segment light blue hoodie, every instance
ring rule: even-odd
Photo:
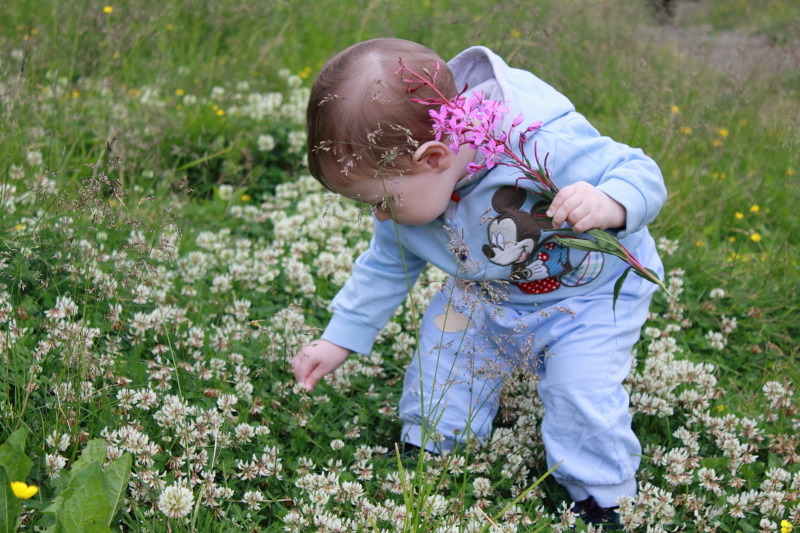
[[[332,302],[333,315],[322,338],[355,352],[369,354],[376,336],[406,296],[427,263],[431,263],[456,278],[471,281],[506,280],[507,299],[502,305],[522,309],[533,309],[556,304],[562,299],[580,295],[610,299],[611,287],[626,265],[612,256],[566,249],[551,237],[559,232],[542,226],[531,216],[535,196],[521,190],[536,188],[530,180],[519,180],[520,172],[505,166],[495,166],[491,171],[460,181],[455,191],[460,201],[452,201],[444,215],[424,226],[397,225],[392,221],[375,221],[375,233],[368,250],[355,262],[351,277]],[[558,188],[579,181],[587,181],[626,207],[627,223],[616,235],[636,257],[657,257],[654,242],[646,227],[657,215],[667,196],[660,169],[641,151],[600,135],[565,96],[529,72],[512,68],[486,47],[471,47],[448,63],[456,78],[456,86],[483,91],[488,98],[503,101],[510,109],[504,129],[521,113],[525,116],[519,131],[538,120],[544,124],[526,143],[526,154],[532,161],[535,149],[542,162],[547,155],[547,165]]]

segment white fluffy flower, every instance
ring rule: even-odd
[[[167,517],[174,518],[180,518],[188,515],[192,508],[193,504],[193,496],[191,491],[182,485],[172,485],[165,488],[158,500],[158,507]]]

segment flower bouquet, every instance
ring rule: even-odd
[[[484,158],[483,163],[470,163],[467,167],[468,172],[475,173],[485,168],[490,169],[497,165],[512,167],[520,171],[522,175],[516,180],[530,180],[538,185],[529,190],[548,206],[559,192],[547,167],[547,154],[541,162],[534,143],[534,164],[526,155],[525,146],[531,135],[543,125],[540,121],[534,122],[518,135],[518,151],[514,151],[511,146],[512,132],[522,124],[524,118],[522,113],[513,120],[507,132],[499,128],[510,109],[501,102],[485,98],[479,91],[465,96],[466,88],[452,99],[446,98],[436,87],[436,80],[439,70],[438,63],[432,73],[426,68],[421,74],[408,67],[401,58],[399,71],[410,94],[424,87],[434,92],[434,97],[417,99],[413,101],[433,107],[429,112],[433,122],[433,129],[436,141],[449,140],[449,148],[456,154],[462,145],[469,145],[480,151]],[[562,228],[563,233],[555,237],[565,246],[589,252],[599,252],[616,256],[629,265],[614,285],[614,306],[627,275],[632,271],[637,275],[657,285],[669,294],[668,290],[653,270],[642,265],[615,236],[604,230],[592,229],[580,234],[574,233],[568,228]],[[552,219],[541,213],[543,220]]]

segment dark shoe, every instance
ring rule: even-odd
[[[619,516],[617,512],[618,507],[614,507],[604,508],[599,506],[592,496],[587,499],[576,502],[573,509],[583,521],[587,525],[603,526],[603,530],[619,530],[621,527]]]

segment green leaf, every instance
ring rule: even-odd
[[[109,491],[109,502],[111,506],[111,512],[106,523],[110,526],[113,519],[121,505],[127,488],[131,473],[132,457],[128,452],[106,467],[105,474]]]
[[[104,439],[93,439],[88,441],[78,460],[71,466],[71,474],[73,477],[84,468],[93,464],[101,465],[105,462],[106,456],[106,444]]]
[[[613,293],[612,311],[615,311],[615,306],[625,280],[633,267],[628,267],[620,276],[615,283]]]
[[[11,533],[17,531],[17,522],[21,509],[21,501],[15,497],[11,489],[10,482],[5,468],[0,467],[0,533]]]
[[[8,437],[7,442],[15,446],[22,451],[26,450],[25,449],[25,444],[27,436],[29,432],[28,429],[23,427],[17,430]]]
[[[62,511],[59,516],[58,521],[61,530],[67,533],[103,533],[111,531],[107,521],[112,509],[108,498],[109,489],[108,485],[99,462],[93,462],[84,466],[74,477],[65,494]]]
[[[27,430],[18,430],[11,435],[6,443],[0,446],[0,466],[5,467],[9,482],[14,481],[25,481],[32,467],[32,462],[24,453],[24,447]]]

